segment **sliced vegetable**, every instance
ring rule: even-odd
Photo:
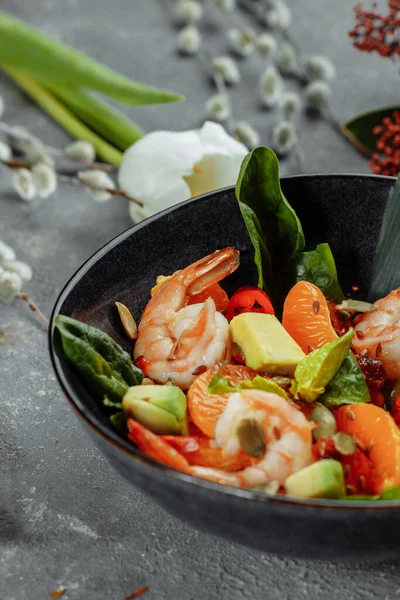
[[[305,498],[326,498],[337,499],[342,497],[345,493],[345,488],[343,472],[341,463],[332,459],[325,459],[313,463],[288,477],[285,483],[286,493],[290,496]]]
[[[106,67],[101,63],[45,34],[4,12],[0,12],[0,64],[28,73],[45,82],[50,79],[53,83],[80,86],[97,90],[121,102],[132,105],[156,104],[181,100],[182,96],[153,88],[131,80]]]
[[[120,402],[130,386],[140,384],[143,378],[143,373],[134,364],[131,358],[110,336],[98,329],[64,315],[57,315],[54,320],[56,330],[60,335],[58,349],[79,373],[84,384],[95,397],[103,400],[106,396],[110,401]]]
[[[292,394],[297,398],[308,402],[312,402],[322,395],[329,384],[335,376],[349,351],[354,334],[354,330],[350,329],[344,336],[325,344],[320,348],[311,352],[301,360],[295,370],[294,379],[291,389]]]
[[[252,242],[255,249],[255,258],[259,279],[258,287],[264,287],[273,300],[275,308],[281,306],[280,289],[280,284],[289,264],[296,254],[304,248],[304,236],[300,222],[296,214],[282,193],[279,176],[279,163],[275,154],[271,149],[264,147],[258,147],[248,154],[243,161],[236,185],[236,196]]]
[[[393,419],[387,411],[372,404],[362,403],[349,406],[343,406],[338,409],[335,414],[338,426],[338,430],[353,435],[367,454],[372,468],[371,487],[372,493],[379,494],[393,487],[400,485],[400,431]]]
[[[282,325],[274,315],[254,313],[244,313],[234,317],[230,324],[230,330],[233,342],[239,346],[244,356],[246,365],[255,370],[286,375],[292,374],[298,364],[305,355],[296,342],[292,339]]]
[[[291,264],[292,278],[292,284],[303,280],[310,282],[320,289],[325,297],[337,303],[341,302],[345,297],[341,289],[338,279],[335,262],[330,247],[328,243],[323,243],[316,246],[315,250],[306,252],[299,252],[293,259]]]
[[[146,427],[155,433],[167,435],[169,434],[182,435],[188,435],[188,429],[187,404],[185,394],[177,386],[157,385],[139,385],[130,387],[122,399],[122,408],[127,414]]]
[[[247,286],[239,289],[235,292],[229,301],[226,311],[226,318],[230,321],[237,315],[248,312],[254,312],[274,315],[274,310],[271,302],[267,294],[262,290],[254,286]]]
[[[350,351],[345,357],[339,369],[328,385],[324,394],[320,397],[320,401],[326,406],[332,408],[345,404],[352,404],[370,402],[371,398],[365,378],[355,357]]]
[[[305,281],[301,281],[296,284],[292,288],[285,299],[283,311],[282,324],[286,330],[302,349],[306,353],[321,347],[328,342],[334,341],[338,338],[332,326],[329,308],[326,299],[319,288],[312,283]]]

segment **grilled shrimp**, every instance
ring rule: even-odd
[[[374,303],[376,310],[365,313],[357,318],[355,327],[356,333],[352,344],[355,351],[359,353],[364,350],[368,350],[371,357],[379,359],[383,364],[388,379],[393,380],[400,378],[400,287],[391,292],[385,297]]]
[[[260,460],[255,464],[234,472],[208,467],[190,465],[186,458],[162,439],[132,419],[128,419],[129,438],[137,444],[140,450],[152,458],[187,474],[229,486],[248,488],[274,481],[284,484],[288,476],[310,464],[313,460],[311,451],[312,443],[311,433],[312,425],[300,411],[279,395],[253,389],[234,393],[230,397],[226,408],[217,422],[215,444],[228,456],[233,458],[247,450],[253,457],[256,453]]]
[[[214,302],[210,297],[203,303],[186,306],[189,298],[232,273],[239,266],[239,252],[233,248],[226,248],[215,252],[175,273],[156,288],[141,317],[134,352],[135,363],[143,370],[145,375],[160,383],[164,383],[170,380],[183,389],[188,389],[195,378],[200,372],[220,362],[227,362],[229,358],[230,344],[228,322],[222,314],[216,311]]]

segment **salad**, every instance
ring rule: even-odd
[[[334,259],[327,242],[306,251],[301,223],[280,189],[278,160],[270,149],[259,147],[245,157],[236,187],[236,197],[255,252],[258,280],[228,296],[223,287],[224,280],[240,266],[240,252],[234,247],[221,248],[172,274],[160,274],[149,293],[149,300],[137,324],[126,306],[116,303],[125,332],[134,342],[132,357],[104,332],[61,314],[55,318],[60,353],[74,366],[86,388],[109,410],[112,424],[147,456],[183,473],[225,485],[305,498],[364,499],[400,498],[400,359],[399,352],[400,288],[393,289],[374,303],[350,299],[344,295],[338,280]]]

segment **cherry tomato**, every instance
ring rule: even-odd
[[[226,311],[226,319],[231,320],[236,316],[243,313],[254,312],[275,315],[274,310],[271,302],[267,294],[263,291],[255,286],[247,286],[241,288],[235,292],[229,301]]]

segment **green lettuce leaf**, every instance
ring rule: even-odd
[[[54,321],[56,330],[60,336],[57,346],[63,355],[72,365],[79,374],[84,385],[95,397],[110,403],[120,402],[130,386],[139,385],[144,377],[142,371],[135,366],[129,354],[122,349],[110,336],[98,329],[69,317],[57,314]]]
[[[328,243],[323,243],[316,246],[315,250],[304,252],[299,252],[294,258],[291,264],[291,286],[300,281],[304,280],[312,283],[318,287],[326,297],[332,300],[336,303],[342,302],[345,297],[339,284],[335,262],[330,247]]]
[[[325,393],[320,397],[319,401],[329,408],[334,408],[344,404],[366,403],[370,401],[370,394],[363,374],[353,354],[349,352],[343,361],[339,369],[327,387]]]
[[[240,382],[238,386],[234,386],[231,380],[222,376],[218,371],[208,385],[208,392],[211,394],[222,394],[240,392],[245,389],[257,389],[283,396],[287,401],[289,398],[284,389],[271,379],[262,377],[257,375],[251,380],[244,380]]]

